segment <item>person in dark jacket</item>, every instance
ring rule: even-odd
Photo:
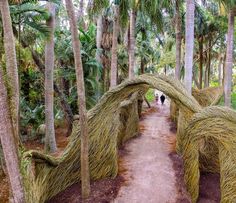
[[[163,105],[165,100],[165,96],[162,94],[160,98],[162,105]]]

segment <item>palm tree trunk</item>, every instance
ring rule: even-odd
[[[50,31],[50,35],[48,41],[46,42],[45,49],[45,122],[46,126],[45,143],[45,148],[46,152],[49,152],[54,153],[57,149],[55,136],[54,121],[54,92],[53,83],[54,61],[54,41],[55,19],[55,7],[54,3],[48,2],[47,4],[47,8],[51,16],[50,17],[48,21],[47,19],[47,26],[49,27]]]
[[[220,53],[219,58],[218,71],[218,78],[219,86],[222,86],[222,56]]]
[[[195,5],[194,0],[187,0],[186,3],[186,9],[187,7],[186,14],[186,24],[185,43],[186,41],[185,50],[185,72],[184,83],[187,90],[191,95],[192,89],[192,76],[193,62],[193,58],[194,40],[194,15]]]
[[[110,79],[110,88],[111,88],[117,85],[117,49],[118,41],[119,23],[119,5],[114,5],[114,14],[113,27],[113,31],[112,48],[111,64]]]
[[[181,45],[182,41],[181,26],[180,10],[179,6],[180,8],[180,2],[177,0],[175,1],[176,5],[176,11],[175,18],[176,22],[175,26],[176,38],[176,60],[175,77],[176,79],[180,79],[181,63]]]
[[[19,164],[18,159],[17,150],[17,146],[14,141],[14,132],[11,118],[7,99],[8,97],[6,88],[3,81],[3,77],[2,70],[0,70],[0,124],[0,137],[3,150],[6,164],[7,170],[9,177],[14,202],[19,203],[24,203],[25,201],[23,186],[21,181]]]
[[[101,64],[102,64],[101,55],[102,47],[101,45],[102,41],[103,25],[103,21],[102,23],[103,18],[102,15],[99,15],[97,19],[97,24],[96,41],[96,60]],[[102,83],[99,81],[100,77],[99,79],[99,74],[97,74],[96,78],[99,83],[98,82],[98,86],[96,92],[96,97],[97,101],[98,101],[102,94],[101,92],[102,88]]]
[[[84,2],[85,1],[81,0],[79,2],[79,10],[78,15],[79,21],[81,17],[82,19],[84,15]]]
[[[205,88],[209,87],[210,82],[210,78],[211,64],[211,39],[209,36],[208,49],[207,54],[208,58],[207,56],[207,61],[205,73],[205,82],[204,86]]]
[[[228,26],[227,41],[226,60],[225,65],[225,69],[224,88],[224,98],[225,106],[231,107],[231,94],[232,76],[233,59],[233,55],[234,31],[234,13],[232,9],[231,9],[228,16]]]
[[[201,90],[202,88],[202,84],[203,80],[202,82],[203,76],[203,36],[201,36],[198,42],[199,46],[199,56],[200,54],[199,61],[199,86]]]
[[[97,26],[96,41],[96,49],[97,47],[96,54],[96,59],[100,64],[101,62],[101,47],[102,49],[101,45],[102,39],[103,26],[102,19],[102,15],[99,15],[97,21]]]
[[[134,78],[135,59],[135,32],[136,16],[136,12],[132,9],[130,13],[130,38],[129,55],[129,79],[130,79]]]
[[[82,192],[82,196],[83,198],[87,198],[89,196],[90,192],[90,184],[89,165],[88,154],[89,144],[87,116],[86,108],[85,95],[84,78],[82,61],[81,56],[80,46],[79,35],[77,27],[75,14],[74,7],[71,0],[66,0],[66,8],[69,19],[71,32],[72,34],[72,40],[74,56],[75,63],[76,77],[77,86],[78,102],[80,119],[81,141],[81,176]]]
[[[129,48],[129,41],[130,29],[130,25],[128,22],[128,25],[126,29],[125,28],[124,38],[124,42],[123,42],[125,47],[128,52]]]
[[[84,0],[80,0],[79,3],[79,10],[77,15],[77,19],[84,30],[88,29],[85,27],[87,27],[85,22],[84,19]]]
[[[7,0],[3,0],[1,1],[0,2],[0,7],[2,18],[3,27],[4,35],[4,44],[6,60],[7,78],[8,83],[7,84],[11,91],[10,98],[9,103],[10,101],[10,108],[13,127],[14,131],[14,135],[15,141],[18,147],[19,141],[19,81],[17,65],[15,46],[15,41],[12,28],[12,24],[10,14],[8,1]]]

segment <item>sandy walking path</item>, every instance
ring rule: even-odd
[[[166,138],[173,133],[169,130],[169,123],[168,119],[169,113],[169,104],[162,105],[158,104],[157,106],[152,108],[146,112],[143,118],[140,122],[141,136],[130,141],[124,148],[129,152],[123,159],[122,162],[127,171],[124,176],[127,181],[125,185],[121,187],[117,197],[114,201],[114,203],[172,203],[176,202],[177,197],[176,180],[172,162],[169,157],[170,147]]]

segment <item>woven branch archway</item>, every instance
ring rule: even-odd
[[[192,201],[196,203],[199,192],[199,181],[200,173],[199,168],[212,172],[219,172],[221,178],[220,182],[221,186],[221,202],[236,202],[236,112],[226,107],[211,106],[205,108],[200,112],[195,114],[189,124],[186,130],[186,133],[183,138],[183,143],[184,149],[183,154],[185,173],[185,179],[188,190],[192,197]]]
[[[167,76],[147,75],[143,75],[132,80],[126,81],[120,85],[109,91],[104,95],[96,106],[88,112],[88,121],[90,146],[89,149],[90,173],[92,179],[98,179],[109,176],[116,176],[118,171],[118,165],[117,161],[118,145],[124,141],[136,135],[138,131],[137,127],[138,123],[138,112],[137,108],[138,98],[146,92],[148,88],[152,88],[157,89],[163,92],[173,100],[186,115],[185,121],[190,121],[193,115],[201,111],[203,109],[193,96],[189,95],[183,86],[180,82]],[[74,124],[70,142],[61,156],[57,158],[40,153],[36,151],[29,151],[23,154],[22,165],[26,194],[28,201],[33,203],[44,202],[74,183],[80,181],[80,132],[77,120]]]

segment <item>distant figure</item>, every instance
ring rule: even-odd
[[[165,100],[165,96],[162,94],[160,98],[162,105],[163,105]]]
[[[158,91],[156,89],[154,93],[155,97],[156,103],[158,103],[159,96],[158,95]]]

